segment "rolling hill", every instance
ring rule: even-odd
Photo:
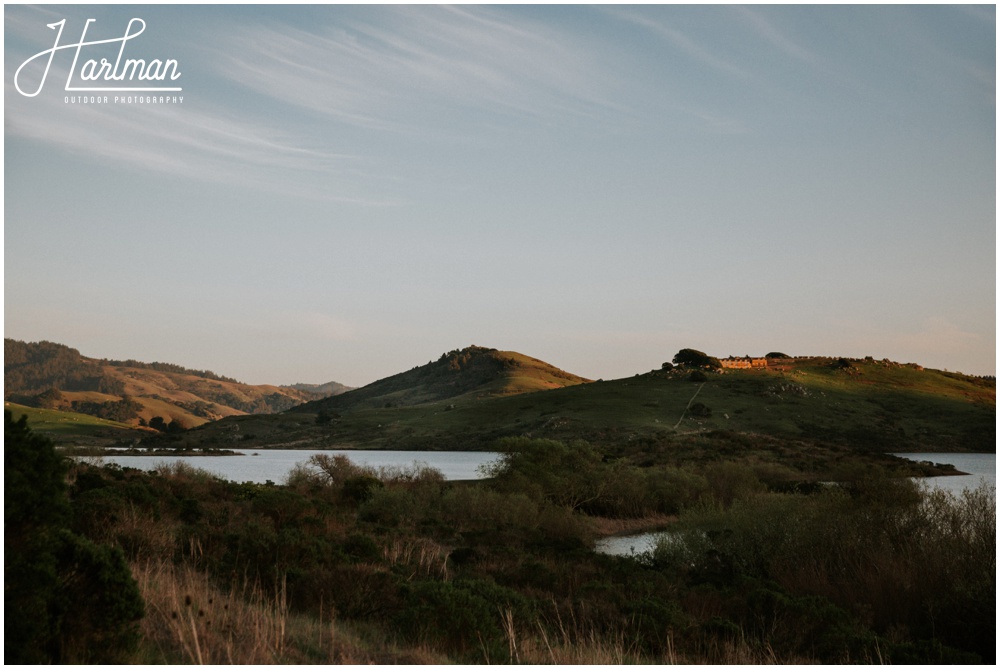
[[[624,379],[588,383],[526,356],[475,348],[446,354],[440,360],[333,398],[300,405],[282,414],[230,418],[186,433],[183,439],[194,444],[219,445],[238,438],[253,446],[295,448],[369,448],[459,450],[491,449],[500,437],[520,436],[566,440],[586,439],[607,451],[659,458],[697,446],[706,458],[729,449],[756,449],[764,445],[774,459],[808,446],[823,449],[832,460],[840,453],[903,451],[995,451],[995,381],[885,361],[798,357],[772,369],[725,370],[705,373],[705,381],[692,381],[691,369],[656,370]],[[501,360],[530,361],[506,369]]]
[[[406,407],[448,400],[458,401],[515,395],[542,390],[547,390],[587,383],[587,379],[571,374],[539,360],[517,353],[476,346],[444,353],[438,360],[380,380],[361,388],[294,407],[295,412],[317,413],[322,411],[337,412],[362,409]]]
[[[100,360],[83,356],[77,350],[64,345],[50,342],[27,343],[5,338],[4,356],[5,370],[4,399],[39,408],[80,412],[135,426],[150,424],[157,416],[166,424],[174,423],[181,428],[189,428],[229,416],[278,412],[347,388],[335,383],[325,384],[314,391],[308,388],[245,384],[209,371],[191,370],[175,364],[154,362]]]
[[[120,439],[129,436],[139,437],[143,433],[130,425],[79,413],[29,407],[10,402],[5,402],[5,410],[10,412],[13,420],[18,420],[22,415],[26,415],[32,430],[44,434],[57,443],[61,443],[65,438],[79,443],[81,437],[91,437],[99,440],[110,439]]]

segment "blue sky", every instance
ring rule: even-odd
[[[76,6],[5,7],[5,337],[63,342],[90,356],[169,361],[259,383],[339,381],[359,386],[471,344],[520,351],[589,378],[618,378],[650,370],[686,346],[714,354],[866,355],[978,374],[996,373],[996,207],[995,10],[993,6],[391,6]],[[53,46],[56,33],[45,25],[66,18],[62,43],[76,42],[89,17],[88,39],[118,39],[136,16],[147,30],[126,45],[129,56],[178,60],[184,103],[170,105],[66,104],[64,85],[73,56],[58,51],[40,95],[25,98],[14,87],[14,73],[26,59]],[[25,68],[24,82],[39,81],[39,69]]]

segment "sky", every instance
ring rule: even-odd
[[[994,6],[265,6],[6,6],[4,10],[4,337],[61,342],[90,357],[172,362],[254,383],[338,382],[361,386],[472,344],[525,353],[587,378],[622,378],[657,368],[684,347],[719,356],[768,353],[884,358],[966,373],[996,374],[996,19]],[[84,80],[119,56],[164,64],[160,79]],[[75,92],[68,88],[181,87],[181,92]],[[166,98],[167,103],[136,103],[140,95]]]

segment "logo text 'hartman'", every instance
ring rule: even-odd
[[[84,47],[121,42],[117,57],[113,63],[102,57],[99,62],[93,59],[86,60],[79,70],[79,79],[83,82],[123,82],[127,81],[146,82],[173,82],[180,78],[177,61],[173,59],[147,61],[143,59],[124,58],[126,43],[144,32],[146,25],[142,19],[134,18],[129,21],[123,37],[102,40],[86,41],[86,35],[90,25],[97,19],[87,19],[78,42],[65,44],[60,43],[66,19],[47,25],[51,29],[59,29],[53,47],[40,52],[23,62],[15,73],[14,86],[20,94],[29,97],[35,97],[41,92],[56,52],[65,49],[76,49],[64,90],[76,92],[172,92],[182,91],[182,87],[133,85],[129,86],[71,86]],[[18,80],[22,70],[31,62],[48,56],[44,72],[36,90],[32,92],[23,91]],[[133,31],[133,25],[138,29]]]

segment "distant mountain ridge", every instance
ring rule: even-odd
[[[338,395],[354,389],[354,388],[340,383],[331,381],[323,384],[296,383],[281,387],[312,393],[324,397]]]
[[[293,411],[311,412],[404,407],[448,400],[483,399],[572,386],[591,382],[586,379],[557,368],[540,360],[519,353],[472,345],[464,349],[444,353],[439,359],[342,394],[296,406]]]
[[[314,388],[245,384],[210,371],[192,370],[173,363],[105,360],[85,357],[77,350],[65,345],[46,341],[30,343],[4,338],[4,399],[42,408],[77,411],[135,425],[148,424],[158,416],[166,425],[176,421],[177,427],[188,428],[227,416],[281,412],[301,403],[324,397],[329,392],[342,392],[343,385],[332,382]]]

